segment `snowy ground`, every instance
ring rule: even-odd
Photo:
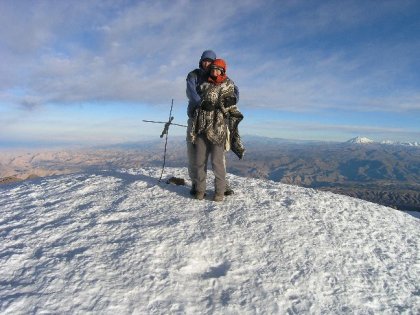
[[[190,198],[188,187],[163,184],[156,185],[160,169],[146,169],[57,176],[0,187],[0,313],[8,314],[274,314],[420,314],[420,263],[419,256],[420,220],[405,213],[353,198],[256,179],[247,179],[228,175],[236,194],[222,203],[211,202],[211,186],[208,200],[197,201]],[[166,175],[188,178],[186,169],[166,169]]]

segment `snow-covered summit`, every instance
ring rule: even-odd
[[[228,176],[236,192],[222,203],[212,202],[210,178],[208,200],[198,201],[190,198],[189,187],[156,183],[161,171],[155,167],[135,170],[76,174],[52,177],[0,187],[0,268],[1,272],[0,299],[0,314],[65,314],[84,313],[107,314],[289,314],[418,314],[420,310],[419,220],[405,213],[353,198],[262,180]],[[186,169],[166,169],[166,175],[188,178]]]
[[[400,143],[390,140],[382,140],[380,143],[380,144],[391,145],[399,144]]]
[[[410,142],[403,142],[387,140],[385,140],[380,142],[381,144],[392,145],[400,145],[404,146],[419,147],[420,145],[420,143],[416,141]]]
[[[358,137],[353,138],[347,141],[347,143],[358,144],[369,144],[374,143],[374,141],[366,137],[362,137],[358,136]]]
[[[402,144],[406,145],[411,146],[419,147],[420,146],[420,142],[414,141],[412,142],[403,142]]]
[[[410,142],[404,142],[388,140],[383,140],[379,142],[376,142],[366,137],[364,137],[359,136],[346,141],[346,143],[353,144],[372,144],[377,143],[383,145],[397,145],[402,146],[419,147],[420,143],[416,141]]]

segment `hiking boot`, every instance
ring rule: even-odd
[[[197,191],[194,186],[192,189],[191,187],[190,194],[190,195],[195,196],[197,193]],[[204,196],[206,196],[206,193],[204,193]]]
[[[194,184],[192,184],[190,192],[190,195],[195,196],[197,192],[196,187],[196,185]]]
[[[224,200],[224,195],[222,194],[215,194],[213,200],[217,202],[220,202]]]
[[[203,200],[205,195],[205,193],[203,192],[199,192],[197,191],[195,195],[195,199],[199,200]]]
[[[226,187],[224,194],[225,196],[229,196],[234,194],[234,192],[230,187]]]

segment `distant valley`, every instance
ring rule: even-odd
[[[420,147],[399,145],[335,143],[293,143],[258,140],[260,141],[250,141],[249,149],[245,161],[239,161],[231,158],[228,163],[230,172],[243,175],[269,179],[275,181],[343,194],[404,210],[415,210],[420,211]]]
[[[246,177],[262,178],[284,183],[328,191],[351,196],[400,209],[420,211],[420,147],[407,145],[370,143],[333,143],[294,141],[249,136],[243,138],[247,149],[244,159],[240,160],[231,153],[227,154],[227,172]],[[163,140],[157,140],[111,146],[68,150],[8,151],[0,151],[0,183],[6,184],[26,179],[84,171],[90,169],[136,168],[142,166],[161,166],[163,161]],[[169,140],[166,162],[166,166],[186,167],[185,140],[181,137],[176,137]]]

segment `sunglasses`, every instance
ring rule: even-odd
[[[211,66],[210,69],[215,70],[221,70],[219,71],[224,72],[224,69],[220,67],[215,66]]]

